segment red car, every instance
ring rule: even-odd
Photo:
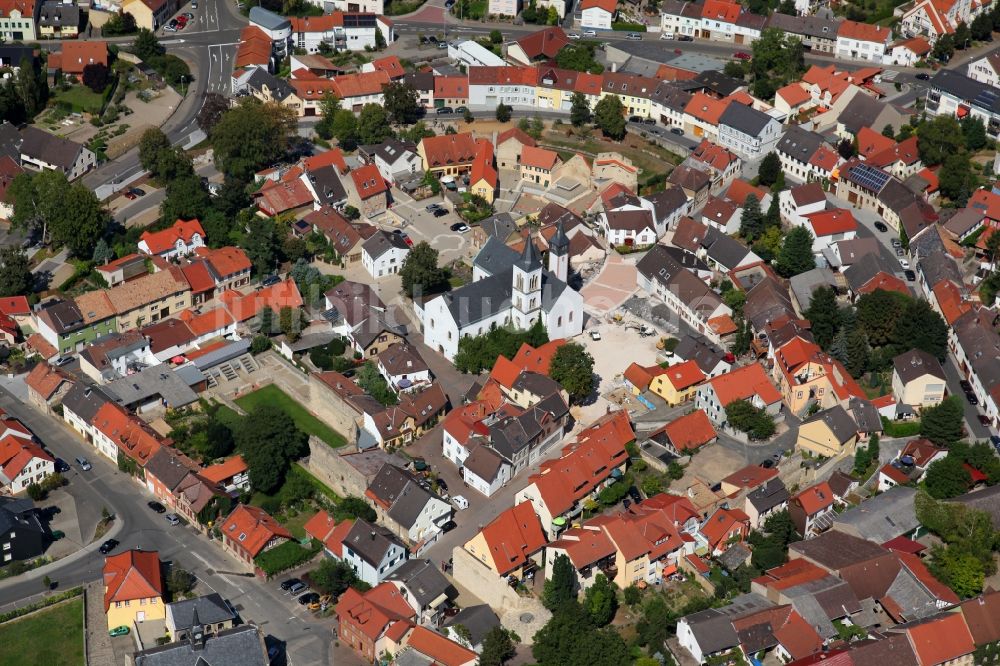
[[[745,52],[738,52],[734,54],[734,58],[742,60],[751,60],[752,56],[749,54]]]
[[[187,23],[188,23],[188,19],[182,15],[183,16],[179,16],[175,19],[177,22],[177,30],[181,30],[185,28]]]

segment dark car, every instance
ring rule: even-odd
[[[646,117],[648,118],[643,119],[643,123],[649,125],[653,125],[657,122],[654,118],[650,118]]]
[[[929,74],[925,73],[919,73],[915,75],[916,79],[925,81],[930,79],[931,78]]]
[[[959,385],[961,389],[965,392],[972,392],[972,384],[968,381],[963,379],[959,381]]]
[[[99,549],[99,552],[104,555],[108,554],[118,546],[120,542],[114,539],[109,539],[102,544]]]
[[[460,106],[455,108],[455,113],[458,114],[464,114],[468,112],[469,111],[468,107],[464,106]]]
[[[449,520],[441,526],[442,532],[446,533],[452,531],[457,527],[457,523],[453,520]]]
[[[281,582],[280,587],[281,590],[286,592],[290,590],[294,586],[297,584],[301,584],[303,582],[297,578],[291,578]]]
[[[874,224],[875,228],[879,231],[884,233],[888,231],[888,230],[887,226],[883,223],[877,220]]]
[[[436,110],[437,114],[441,115],[448,114],[452,114],[454,113],[454,109],[450,107],[441,107]]]
[[[131,190],[126,190],[123,195],[126,199],[131,200],[135,200],[138,196]]]
[[[762,468],[766,469],[770,469],[775,466],[774,465],[774,461],[770,459],[768,459],[763,461],[760,465]]]
[[[675,127],[670,129],[670,133],[675,135],[682,136],[683,136],[684,132],[681,128],[680,128]]]
[[[970,391],[965,393],[965,396],[969,404],[974,406],[979,404],[978,399],[973,392]]]
[[[636,505],[637,504],[641,503],[643,499],[641,494],[635,486],[630,486],[627,493]]]
[[[996,450],[1000,453],[1000,436],[990,435],[990,440]]]
[[[433,213],[435,217],[440,217],[445,216],[449,213],[446,209],[442,208],[436,208]]]
[[[56,458],[54,465],[55,471],[58,473],[63,473],[67,472],[71,469],[69,464],[60,458]]]
[[[320,599],[320,595],[315,592],[308,592],[298,597],[298,603],[301,605],[307,605],[313,603],[318,603]]]
[[[458,222],[450,226],[451,231],[462,233],[467,233],[470,229],[466,224],[462,222]]]
[[[155,512],[159,514],[165,513],[166,509],[162,504],[156,501],[147,501],[147,506]]]
[[[978,414],[978,419],[981,425],[986,427],[990,427],[992,423],[989,417],[983,414]]]
[[[693,41],[693,37],[686,35],[680,35],[676,37],[678,41],[688,42]]]
[[[281,277],[274,275],[264,277],[261,282],[262,286],[266,287],[271,286],[277,284],[281,281]]]
[[[142,189],[137,187],[129,188],[128,192],[136,197],[140,197],[145,196],[146,192]]]
[[[904,270],[904,274],[907,280],[908,281],[912,282],[916,280],[916,276],[914,271],[910,269],[906,269],[908,270]]]
[[[436,203],[432,203],[426,207],[426,211],[428,212],[432,212],[440,208],[441,208],[441,204]]]
[[[445,492],[449,490],[448,484],[444,480],[439,478],[438,480],[437,478],[437,485],[439,489]]]
[[[639,123],[643,122],[641,117],[636,115],[633,115],[628,118],[628,122],[635,123]]]

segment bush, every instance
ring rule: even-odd
[[[250,351],[252,355],[257,355],[270,349],[272,344],[269,338],[264,335],[256,335],[252,340],[250,347]]]
[[[253,562],[269,577],[279,573],[296,567],[313,558],[322,548],[322,544],[317,540],[313,539],[308,548],[302,547],[298,542],[288,541],[257,556]]]
[[[646,32],[647,28],[644,24],[616,21],[612,23],[612,29],[615,31],[640,32]]]
[[[36,611],[72,598],[83,595],[83,587],[77,587],[67,591],[47,597],[42,600],[8,612],[0,614],[0,623],[4,623]]]

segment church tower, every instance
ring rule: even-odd
[[[540,318],[542,283],[542,262],[530,237],[525,239],[525,247],[521,255],[514,263],[512,269],[512,306],[512,324],[521,329],[528,329]]]
[[[556,233],[549,242],[548,270],[552,273],[563,282],[568,282],[569,262],[569,239],[566,237],[562,221],[557,222],[557,229]]]

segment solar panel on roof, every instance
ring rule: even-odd
[[[851,170],[850,176],[852,180],[861,186],[872,191],[880,191],[888,181],[890,177],[887,173],[864,164],[859,164]]]

